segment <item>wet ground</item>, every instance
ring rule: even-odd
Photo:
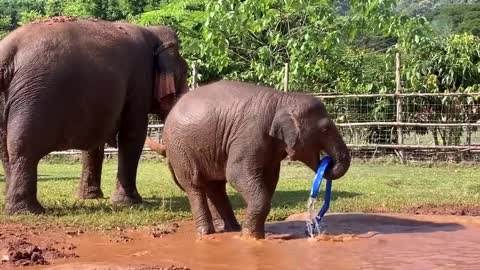
[[[456,216],[402,215],[376,214],[330,214],[326,216],[327,227],[325,236],[311,240],[305,236],[305,215],[296,215],[289,217],[286,221],[267,225],[268,239],[259,241],[240,239],[237,233],[227,233],[211,235],[201,240],[196,240],[191,221],[160,228],[146,228],[124,231],[119,230],[106,232],[73,230],[68,228],[14,225],[0,225],[0,257],[4,260],[0,268],[11,269],[133,269],[309,269],[480,269],[480,217]],[[39,264],[31,266],[13,266],[18,262],[35,264],[35,258]]]

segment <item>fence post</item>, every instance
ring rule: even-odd
[[[399,48],[397,44],[396,61],[395,75],[396,77],[396,92],[395,90],[396,98],[396,122],[401,124],[402,120],[402,106],[403,100],[401,96],[399,95],[402,93],[401,76],[401,56]],[[397,128],[397,133],[398,143],[399,145],[403,145],[403,130],[402,126],[398,125]],[[401,163],[405,163],[404,153],[404,149],[399,149],[398,153]]]
[[[196,88],[197,86],[198,88],[198,67],[196,62],[194,61],[192,65],[192,83],[191,90]]]
[[[288,92],[289,76],[289,63],[285,63],[285,67],[284,84],[284,92]]]

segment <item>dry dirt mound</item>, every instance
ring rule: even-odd
[[[50,244],[47,244],[42,246],[38,246],[24,240],[15,240],[13,241],[8,241],[6,250],[5,248],[1,251],[2,261],[0,265],[24,266],[31,265],[45,265],[50,263],[48,261],[63,258],[79,257],[75,253],[71,252],[67,253],[60,251],[55,248]],[[75,248],[75,247],[71,245],[66,249],[71,250]]]
[[[62,258],[71,258],[78,257],[75,253],[76,246],[71,243],[67,243],[64,238],[52,237],[47,233],[51,228],[47,227],[41,228],[37,226],[8,225],[0,224],[0,267],[13,266],[42,265],[49,264],[50,261]]]

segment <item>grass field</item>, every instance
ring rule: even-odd
[[[103,171],[102,186],[106,199],[86,201],[74,199],[81,167],[78,161],[42,161],[39,167],[39,199],[46,208],[48,213],[40,216],[25,216],[9,217],[0,214],[0,222],[51,223],[107,229],[116,226],[133,226],[161,224],[166,221],[178,220],[191,218],[188,202],[184,193],[174,184],[164,163],[157,160],[141,160],[138,177],[138,188],[145,201],[142,205],[131,207],[113,208],[108,200],[113,188],[117,165],[115,160],[106,160]],[[334,182],[330,212],[400,212],[419,206],[480,206],[480,167],[436,166],[354,163],[345,177]],[[291,214],[305,211],[306,201],[314,173],[302,165],[283,165],[281,172],[281,178],[275,194],[272,209],[269,216],[270,221],[283,219]],[[239,195],[230,188],[231,199],[240,220],[246,206]],[[0,209],[3,214],[4,202],[4,192],[0,193]],[[0,190],[4,190],[4,178],[0,182]]]

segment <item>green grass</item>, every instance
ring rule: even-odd
[[[38,216],[23,216],[9,217],[0,214],[0,222],[50,223],[98,228],[110,228],[116,226],[133,226],[161,224],[167,221],[187,219],[191,218],[188,201],[184,193],[174,184],[164,163],[157,160],[141,160],[138,177],[138,188],[145,201],[141,206],[113,208],[108,200],[113,188],[116,171],[116,160],[107,160],[104,165],[102,186],[106,199],[86,201],[74,199],[81,167],[79,162],[58,161],[42,161],[39,167],[38,197],[47,210],[47,214]],[[469,205],[480,206],[480,168],[455,166],[436,166],[432,167],[412,165],[355,163],[345,177],[334,182],[330,212],[373,212],[377,211],[400,212],[408,208],[423,205]],[[306,201],[314,173],[302,165],[283,165],[281,172],[281,178],[275,194],[272,209],[268,220],[282,220],[291,214],[305,211]],[[229,188],[232,203],[241,220],[245,205],[238,194]],[[3,214],[4,202],[4,193],[0,193],[0,209]],[[3,178],[0,182],[2,192],[5,184]]]

